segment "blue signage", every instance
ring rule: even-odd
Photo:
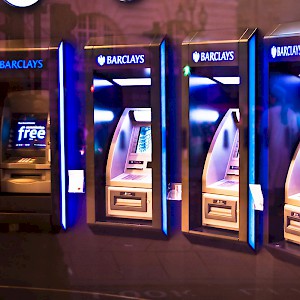
[[[97,58],[97,62],[99,66],[110,65],[120,65],[139,64],[144,64],[145,62],[145,55],[143,54],[139,54],[137,55],[106,55],[108,56],[103,55],[99,55]]]
[[[7,69],[9,70],[14,69],[41,69],[44,67],[44,63],[43,60],[0,60],[0,70]]]
[[[232,51],[212,51],[202,52],[194,51],[192,54],[192,58],[195,63],[202,62],[214,62],[229,61],[233,61],[235,58],[235,51],[231,50]]]
[[[291,57],[300,56],[300,45],[288,45],[284,46],[272,46],[270,52],[271,50],[271,57],[274,59],[282,57],[282,58],[287,57]]]

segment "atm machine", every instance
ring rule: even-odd
[[[300,58],[299,47],[300,25],[299,21],[277,25],[271,32],[265,36],[265,55],[267,64],[265,80],[267,105],[265,112],[265,121],[261,125],[261,130],[269,133],[265,137],[268,141],[262,152],[265,163],[261,164],[268,176],[264,186],[267,196],[267,203],[265,211],[265,242],[267,249],[277,257],[299,263],[300,255],[300,202],[299,173],[300,165],[299,153],[300,127],[299,118],[300,112],[299,99],[300,81],[299,77],[300,69]]]
[[[300,245],[300,153],[299,155],[300,148],[299,143],[291,163],[289,169],[285,186],[285,194],[284,217],[284,236],[285,240],[295,243]]]
[[[67,75],[72,74],[71,65],[71,47],[64,42],[55,43],[27,40],[0,41],[0,110],[1,116],[0,135],[0,224],[12,230],[22,229],[32,230],[36,228],[56,231],[68,227],[68,218],[67,171],[70,167],[70,161],[75,158],[74,135],[70,134],[70,127],[78,125],[73,123],[74,117],[67,112],[70,105],[75,106],[76,101],[74,97],[74,83]],[[70,123],[64,122],[67,117]]]
[[[109,152],[106,170],[106,174],[107,178],[106,183],[106,216],[115,217],[139,219],[152,220],[152,172],[151,168],[152,158],[151,116],[151,108],[126,108],[123,113],[118,124],[113,137]],[[146,117],[141,120],[141,115]]]
[[[85,47],[85,59],[87,79],[86,121],[88,133],[87,140],[87,180],[86,184],[87,202],[87,222],[92,231],[97,233],[134,235],[152,237],[166,237],[168,233],[167,210],[167,176],[166,129],[166,43],[163,37],[150,38],[137,36],[115,36],[108,44],[106,38],[98,37],[91,39]]]
[[[1,139],[2,143],[1,152],[1,192],[6,193],[16,193],[51,194],[51,172],[50,135],[49,98],[49,92],[45,90],[28,90],[30,91],[10,92],[4,101],[4,106],[2,115],[1,130],[2,135]]]
[[[257,29],[243,29],[211,31],[194,33],[188,36],[182,43],[182,60],[183,64],[182,85],[182,126],[183,130],[182,169],[182,230],[186,236],[194,242],[220,247],[235,247],[246,251],[250,249],[255,251],[260,247],[259,232],[260,214],[255,210],[254,199],[250,192],[250,184],[257,184],[256,165],[257,137],[256,132],[258,116],[256,108],[259,102],[257,84],[259,74],[257,70],[257,65],[260,57],[258,50],[259,38]]]
[[[205,163],[204,167],[202,183],[203,187],[202,204],[202,222],[203,226],[207,226],[238,231],[239,229],[239,141],[239,132],[238,127],[239,113],[239,109],[229,109],[220,123],[212,140]]]

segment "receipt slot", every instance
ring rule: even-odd
[[[115,44],[105,44],[101,38],[94,38],[85,46],[88,90],[87,91],[87,127],[88,131],[87,144],[87,222],[93,231],[113,234],[121,230],[125,234],[152,234],[160,236],[166,236],[168,232],[167,227],[167,205],[166,198],[167,194],[166,173],[166,73],[166,48],[164,39],[158,38],[151,40],[139,37],[123,37],[116,38]]]
[[[257,67],[258,54],[257,50],[258,36],[256,29],[246,29],[241,31],[237,30],[214,31],[197,33],[187,37],[182,44],[183,65],[182,108],[183,144],[182,155],[182,190],[183,194],[182,213],[182,229],[186,236],[199,243],[203,242],[221,246],[234,244],[238,247],[257,250],[258,246],[257,237],[258,233],[257,222],[257,214],[254,210],[254,203],[249,191],[249,185],[257,181],[255,171],[256,129],[257,79],[258,74]]]
[[[268,248],[285,259],[294,258],[300,259],[300,225],[299,210],[300,206],[299,171],[300,166],[299,151],[299,114],[300,110],[299,103],[299,96],[300,82],[299,78],[300,68],[300,54],[299,47],[300,25],[299,21],[277,25],[265,38],[265,54],[267,65],[265,74],[267,107],[260,128],[261,134],[265,133],[261,154],[264,170],[263,175],[267,174],[263,187],[267,194],[267,203],[265,213],[265,242]]]
[[[0,224],[17,224],[20,229],[24,226],[58,229],[67,227],[67,201],[65,173],[68,167],[67,150],[67,141],[71,142],[72,137],[64,137],[69,127],[65,122],[65,118],[68,105],[68,97],[72,95],[72,86],[66,78],[68,74],[66,64],[70,57],[68,45],[63,42],[52,45],[39,41],[18,40],[13,41],[0,41],[0,110],[1,114],[0,133],[1,137],[0,152]],[[68,88],[68,96],[64,92]]]

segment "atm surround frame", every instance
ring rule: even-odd
[[[89,134],[87,138],[87,158],[86,162],[87,174],[86,188],[87,200],[87,223],[94,231],[107,232],[107,230],[112,233],[121,231],[125,234],[135,234],[139,235],[139,232],[150,233],[164,237],[168,235],[167,220],[167,209],[166,156],[166,85],[166,42],[165,38],[161,36],[157,36],[151,39],[147,39],[136,36],[123,36],[119,39],[124,43],[117,44],[105,43],[102,37],[91,39],[85,47],[87,86],[86,92],[87,96],[86,101],[86,123]],[[122,66],[100,66],[96,64],[96,59],[100,54],[105,55],[113,54],[117,56],[125,53],[141,53],[145,54],[145,63],[142,67],[151,68],[151,97],[150,95],[152,138],[152,195],[153,211],[152,220],[146,222],[142,220],[110,218],[101,218],[97,217],[97,207],[96,203],[103,202],[97,195],[97,189],[101,188],[97,182],[95,170],[94,135],[94,121],[93,117],[94,109],[94,105],[93,96],[90,89],[93,81],[93,73],[90,68],[101,73],[101,69],[106,70],[117,68],[122,68]],[[134,42],[130,43],[123,42],[127,39]],[[132,66],[124,66],[125,69]]]
[[[271,71],[276,72],[281,72],[284,74],[299,76],[295,72],[300,70],[300,55],[285,55],[279,56],[271,51],[277,47],[294,46],[299,47],[300,27],[300,22],[294,22],[278,24],[268,33],[264,36],[264,74],[265,72],[264,81],[264,95],[265,99],[269,99],[270,92],[271,88],[270,83],[270,77]],[[275,256],[285,261],[289,261],[292,263],[299,264],[300,260],[300,252],[299,243],[293,242],[290,236],[296,233],[291,230],[287,229],[287,239],[271,241],[272,224],[270,191],[269,184],[269,177],[266,184],[266,197],[264,213],[264,243],[266,248]],[[299,213],[300,205],[295,205],[298,200],[288,199],[289,193],[289,186],[295,163],[296,157],[299,153],[300,142],[299,142],[291,160],[288,170],[286,180],[283,184],[282,188],[284,188],[284,208],[287,204],[288,209],[282,208],[283,218],[282,222],[283,228],[283,233],[288,224],[289,220],[294,218],[290,215],[293,213]],[[271,163],[269,160],[269,150],[265,168],[270,174]],[[265,104],[269,109],[269,101]],[[287,70],[288,68],[291,73],[290,74]]]
[[[250,123],[249,112],[255,113],[255,102],[257,95],[257,63],[254,52],[257,48],[258,42],[258,32],[256,28],[242,30],[242,34],[237,38],[229,29],[227,34],[228,40],[223,37],[214,39],[210,39],[208,33],[208,38],[199,32],[193,33],[186,38],[182,44],[182,67],[198,68],[203,70],[203,76],[218,76],[212,73],[219,67],[224,67],[238,68],[239,77],[241,78],[239,86],[239,105],[241,121],[239,125],[240,137],[240,162],[239,185],[239,197],[240,201],[239,214],[239,229],[238,234],[220,230],[204,230],[200,223],[201,217],[200,213],[196,215],[192,210],[193,205],[190,198],[190,180],[189,155],[190,151],[189,132],[190,128],[189,111],[190,107],[189,96],[189,75],[182,75],[182,120],[183,138],[182,161],[182,230],[186,236],[197,242],[201,243],[205,241],[223,247],[231,247],[233,242],[237,247],[249,251],[258,249],[256,224],[257,218],[251,203],[248,184],[256,180],[255,175],[255,167],[250,168],[249,163],[252,164],[250,158],[254,159],[253,155],[255,152],[255,138],[251,141],[247,138],[253,135],[253,128],[250,128]],[[231,50],[235,51],[237,59],[231,60],[226,60],[219,62],[207,61],[199,62],[192,59],[193,52],[226,51]],[[254,143],[254,148],[249,152],[250,143]],[[250,54],[254,62],[252,67],[250,61]],[[254,85],[250,83],[250,79],[255,81]],[[199,224],[193,224],[197,218]],[[253,215],[248,214],[252,209]],[[201,173],[198,177],[202,178]]]
[[[37,225],[44,229],[57,231],[62,228],[66,229],[67,225],[66,197],[66,186],[61,184],[67,175],[67,173],[61,174],[62,164],[66,170],[65,162],[61,158],[66,155],[65,149],[63,150],[60,145],[65,138],[65,132],[59,130],[59,122],[64,118],[66,106],[62,98],[67,98],[65,91],[60,89],[67,84],[66,74],[64,58],[66,56],[64,47],[66,43],[62,41],[54,40],[50,41],[24,40],[2,40],[0,43],[0,55],[7,60],[26,59],[24,58],[39,59],[43,57],[43,70],[48,73],[48,81],[43,81],[41,73],[38,69],[30,70],[18,69],[2,70],[0,76],[0,81],[7,81],[7,78],[13,78],[14,74],[31,73],[31,81],[29,82],[34,90],[39,90],[42,81],[49,91],[49,113],[51,121],[50,123],[51,159],[51,194],[16,194],[0,193],[0,223],[5,224],[22,224]]]

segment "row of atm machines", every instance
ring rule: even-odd
[[[182,80],[182,131],[174,133],[182,136],[182,232],[194,239],[241,244],[256,250],[265,242],[284,250],[295,251],[300,243],[299,166],[299,105],[297,100],[299,91],[299,52],[295,41],[300,32],[298,23],[279,25],[265,40],[265,53],[259,53],[260,38],[256,29],[234,30],[191,34],[182,44],[183,75]],[[87,135],[86,176],[87,222],[92,230],[104,232],[123,231],[168,235],[168,210],[167,195],[168,167],[173,163],[166,158],[175,142],[167,141],[167,111],[172,103],[167,103],[167,48],[163,37],[137,41],[116,38],[114,44],[106,44],[102,38],[92,38],[85,47],[85,72],[87,77],[86,118]],[[66,128],[73,122],[70,114],[64,119],[73,102],[66,102],[66,95],[76,97],[66,88],[67,80],[59,77],[64,75],[64,54],[60,47],[55,48],[56,61],[48,52],[43,59],[36,59],[44,49],[30,57],[30,51],[19,46],[20,52],[27,54],[26,58],[12,58],[7,45],[3,50],[6,56],[1,65],[8,69],[1,86],[2,115],[1,128],[1,219],[7,222],[8,215],[16,223],[35,217],[47,216],[54,223],[66,228],[67,203],[67,172],[71,167],[70,157],[74,146]],[[43,69],[45,65],[57,74],[56,83],[49,86]],[[251,188],[261,185],[262,193]],[[260,202],[263,194],[265,201],[264,210]],[[263,66],[265,72],[258,73],[258,66]],[[258,87],[261,81],[266,88]],[[26,72],[19,69],[26,65]]]

